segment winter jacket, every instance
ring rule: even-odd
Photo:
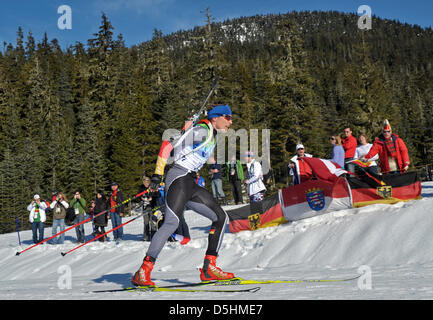
[[[147,190],[149,191],[140,197],[136,199],[138,200],[136,201],[143,201],[143,209],[152,209],[158,207],[158,200],[161,196],[161,194],[159,190],[151,193],[149,187],[146,187],[142,184],[139,188],[138,193],[141,193]],[[148,199],[152,198],[151,199],[151,200]]]
[[[356,149],[354,159],[358,159],[361,158],[367,154],[371,149],[373,145],[368,143],[368,144],[358,146]],[[374,161],[379,159],[379,157],[380,156],[376,155],[375,156],[371,158],[371,164],[368,166],[377,166],[377,163]]]
[[[262,180],[263,180],[263,173],[261,164],[254,159],[249,163],[247,163],[247,175],[248,179],[247,179],[246,183],[248,186],[248,193],[250,196],[262,191],[266,191],[266,188]]]
[[[342,168],[344,168],[344,164],[345,154],[344,148],[340,145],[334,145],[333,148],[332,155],[332,159],[329,159],[332,161],[338,164]]]
[[[238,160],[237,159],[234,167],[235,173],[235,180],[238,180],[243,181],[244,179],[244,173],[242,165],[240,161]],[[226,181],[230,181],[233,178],[231,174],[231,168],[232,170],[231,162],[227,162],[226,165],[225,177]]]
[[[342,144],[345,151],[345,159],[349,158],[353,158],[355,154],[355,151],[357,146],[357,142],[356,138],[351,135],[352,136],[347,137],[342,139]]]
[[[44,222],[46,221],[46,217],[45,210],[47,207],[45,202],[41,202],[39,206],[39,208],[37,208],[37,203],[35,202],[34,204],[30,203],[28,207],[27,208],[28,211],[30,211],[29,218],[29,220],[31,223],[36,222]]]
[[[96,198],[95,201],[95,206],[93,209],[93,215],[96,216],[93,221],[95,226],[100,227],[100,226],[104,227],[107,226],[108,218],[108,212],[98,215],[100,213],[104,211],[107,211],[108,207],[107,202],[105,197],[101,197],[103,198]]]
[[[380,166],[382,172],[385,173],[389,172],[390,170],[388,159],[390,155],[385,143],[385,139],[382,134],[377,138],[376,138],[371,149],[365,157],[367,159],[371,159],[377,154],[379,154]],[[392,134],[391,137],[396,149],[396,160],[398,168],[401,172],[405,166],[410,164],[410,162],[407,148],[403,140],[396,134]]]
[[[121,204],[124,200],[124,197],[122,191],[119,189],[115,190],[117,191],[113,191],[108,199],[108,204],[109,208],[113,207],[113,203],[115,205],[120,205],[115,208],[110,210],[110,213],[114,213],[115,212],[119,214],[123,214],[124,212],[124,206],[125,205]]]
[[[295,164],[295,171],[294,168],[289,168],[289,175],[294,176],[294,183],[295,185],[300,183],[303,182],[304,182],[302,178],[301,180],[301,176],[305,176],[305,170],[302,170],[301,165],[306,166],[310,166],[306,163],[300,164],[298,158],[299,158],[298,155],[296,155],[290,159],[290,162]],[[305,153],[304,156],[307,157],[312,157],[312,155],[307,153]]]
[[[86,212],[86,210],[85,210],[87,202],[86,201],[84,198],[77,199],[73,198],[70,203],[70,206],[75,209],[78,209],[79,214],[85,214]]]
[[[56,219],[64,219],[66,215],[66,210],[69,206],[69,204],[64,200],[63,200],[60,202],[56,200],[55,200],[51,203],[50,208],[53,209],[53,218]]]

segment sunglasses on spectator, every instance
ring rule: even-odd
[[[384,130],[383,133],[391,133],[391,130]]]
[[[328,138],[331,140],[337,140],[333,137]]]

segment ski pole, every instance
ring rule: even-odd
[[[106,232],[102,234],[100,234],[92,239],[72,249],[65,253],[61,251],[61,255],[64,256],[80,248],[81,247],[86,245],[102,237],[107,234],[112,232],[125,225],[143,216],[145,214],[143,213],[134,218],[114,228],[109,230]],[[160,207],[158,207],[154,209],[151,211],[156,210]]]
[[[24,252],[29,250],[37,246],[58,236],[59,235],[79,226],[80,225],[90,221],[92,217],[90,217],[78,223],[50,237],[45,239],[40,242],[33,245],[26,249],[16,253],[17,256]],[[109,211],[129,202],[138,197],[139,197],[148,192],[148,190],[146,190],[142,192],[123,201],[123,202],[116,205],[106,210],[101,212],[94,216],[93,217],[94,218]]]
[[[16,218],[17,231],[19,243],[19,244],[21,247],[21,243],[19,229],[19,225],[17,215]]]
[[[184,133],[185,131],[196,123],[201,113],[205,110],[207,102],[215,90],[218,83],[219,77],[217,76],[214,80],[213,84],[209,93],[204,102],[197,113],[191,116],[186,122],[184,127],[183,127],[181,132]]]

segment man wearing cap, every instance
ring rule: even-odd
[[[382,173],[403,173],[408,170],[410,163],[408,152],[408,150],[403,140],[397,135],[393,133],[389,122],[386,118],[383,123],[382,132],[375,140],[370,150],[361,160],[366,161],[372,158],[377,154],[379,154],[380,167]]]
[[[226,132],[232,123],[232,113],[229,105],[216,105],[208,113],[208,117],[188,128],[185,133],[174,141],[163,141],[158,157],[155,173],[152,175],[150,187],[153,191],[157,189],[164,173],[164,169],[170,154],[174,149],[174,163],[167,173],[165,180],[166,187],[165,208],[165,219],[163,224],[154,235],[141,266],[131,279],[133,285],[145,286],[154,285],[151,279],[151,273],[156,260],[166,241],[177,228],[185,207],[199,213],[212,221],[208,237],[208,245],[203,265],[200,271],[200,280],[219,280],[230,279],[234,277],[233,273],[223,272],[216,264],[216,260],[223,238],[225,228],[228,220],[228,216],[215,200],[210,192],[195,183],[197,173],[212,155],[216,142],[216,135],[218,131]]]
[[[111,187],[112,191],[109,198],[109,205],[111,209],[109,211],[109,217],[111,220],[113,229],[121,225],[122,223],[122,219],[124,211],[124,207],[123,203],[124,199],[123,193],[119,190],[117,182],[112,182]],[[119,241],[123,239],[123,226],[113,231],[113,237],[115,241]]]
[[[309,180],[312,178],[312,170],[308,163],[303,160],[304,157],[312,157],[312,154],[305,153],[305,147],[301,144],[297,144],[296,149],[296,155],[291,158],[288,166],[289,168],[289,175],[293,176],[293,184],[296,185]]]
[[[44,222],[46,221],[46,217],[45,210],[47,207],[45,202],[41,200],[39,195],[35,194],[33,199],[27,208],[28,211],[30,211],[29,220],[32,225],[33,241],[35,244],[42,241],[44,237]],[[39,232],[39,238],[38,235],[38,230]]]

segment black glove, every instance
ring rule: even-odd
[[[149,188],[153,191],[157,191],[159,189],[161,181],[162,181],[162,176],[158,174],[153,174],[151,178],[151,180]]]

